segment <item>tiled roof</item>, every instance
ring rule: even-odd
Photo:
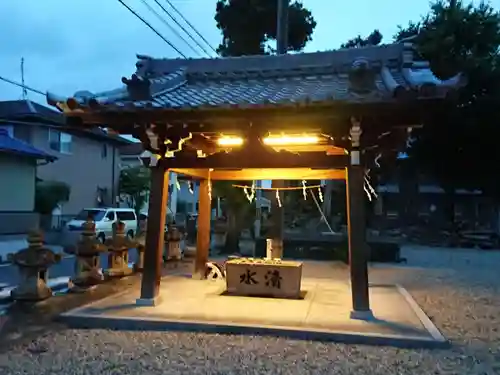
[[[428,63],[414,60],[413,46],[408,43],[395,44],[315,53],[304,53],[274,56],[247,56],[231,58],[201,59],[156,59],[146,56],[138,56],[137,70],[131,79],[121,78],[125,85],[121,89],[95,94],[86,91],[76,93],[73,98],[59,98],[48,94],[48,103],[70,110],[87,106],[111,105],[115,107],[204,108],[235,106],[246,106],[325,102],[369,103],[406,98],[426,98],[445,97],[449,91],[463,83],[460,75],[443,82],[433,75]]]
[[[0,153],[7,153],[16,155],[20,155],[30,157],[37,159],[44,159],[52,161],[57,159],[57,158],[31,146],[31,145],[20,140],[10,137],[6,129],[0,129]]]
[[[7,118],[11,119],[16,118],[35,116],[41,119],[60,124],[65,124],[64,117],[58,112],[52,109],[29,100],[15,100],[11,101],[0,101],[0,118]]]
[[[25,124],[30,124],[35,126],[41,123],[57,126],[66,126],[65,118],[63,114],[50,108],[29,100],[15,100],[13,101],[0,101],[0,120],[30,120],[25,122]],[[105,131],[99,128],[94,128],[84,131],[84,134],[90,135],[94,138],[113,140],[128,145],[129,141],[115,134],[109,134]]]

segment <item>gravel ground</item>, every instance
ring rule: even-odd
[[[349,346],[340,344],[287,340],[281,338],[183,333],[122,332],[99,330],[64,330],[41,337],[29,344],[19,345],[0,355],[0,374],[66,374],[234,374],[384,374],[460,374],[500,374],[500,284],[498,274],[500,252],[451,251],[412,247],[405,249],[404,256],[408,258],[408,268],[402,270],[394,267],[372,269],[371,280],[400,281],[409,290],[420,305],[446,336],[454,342],[453,348],[446,350],[409,350],[383,347]]]

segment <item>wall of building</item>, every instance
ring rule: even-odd
[[[31,212],[34,208],[35,189],[36,167],[36,161],[32,159],[26,159],[18,156],[6,155],[0,155],[0,186],[0,211],[26,211]]]
[[[39,216],[33,212],[34,208],[35,190],[36,161],[32,159],[27,159],[18,156],[4,155],[0,155],[0,195],[0,234],[13,234],[24,233],[36,227]]]
[[[102,189],[102,205],[114,205],[113,193],[117,196],[120,158],[119,149],[110,142],[106,142],[85,137],[72,136],[71,153],[56,152],[49,147],[49,127],[32,127],[31,144],[35,147],[57,157],[58,161],[42,166],[38,166],[37,175],[40,179],[61,181],[67,183],[71,188],[70,200],[62,205],[61,214],[66,215],[72,215],[78,213],[83,207],[94,207],[98,205],[98,188]]]

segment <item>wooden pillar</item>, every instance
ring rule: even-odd
[[[370,307],[369,298],[368,270],[369,250],[366,240],[365,194],[364,189],[364,168],[361,162],[361,153],[359,149],[359,140],[361,133],[361,129],[358,123],[354,122],[351,132],[351,136],[353,147],[351,153],[351,165],[347,169],[346,189],[347,195],[347,214],[348,232],[349,262],[351,282],[352,306],[351,318],[356,319],[368,319],[373,317]]]
[[[205,278],[205,272],[206,262],[208,261],[210,244],[211,207],[210,180],[205,179],[200,181],[199,194],[199,203],[197,223],[197,235],[196,254],[193,278],[201,280]]]
[[[168,198],[169,178],[168,170],[161,166],[151,167],[151,181],[148,214],[148,224],[147,228],[144,258],[144,268],[142,277],[140,298],[136,301],[138,305],[153,306],[158,303],[159,290],[162,273],[164,242],[164,232],[165,228]]]

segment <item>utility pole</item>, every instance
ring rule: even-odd
[[[277,54],[286,54],[288,46],[288,18],[289,4],[289,0],[278,0],[277,25]]]
[[[24,58],[25,57],[21,58],[21,66],[20,64],[21,71],[21,75],[22,93],[22,98],[23,100],[27,100],[27,90],[25,85],[24,72]]]
[[[271,254],[267,254],[268,257],[277,258],[283,258],[284,219],[284,212],[283,205],[284,201],[283,197],[283,193],[279,192],[279,194],[281,205],[275,197],[271,198],[272,206],[271,204],[272,222],[272,231]],[[277,25],[277,52],[279,55],[287,53],[288,43],[288,14],[289,0],[278,0]],[[279,189],[285,186],[285,180],[272,180],[272,188]]]

